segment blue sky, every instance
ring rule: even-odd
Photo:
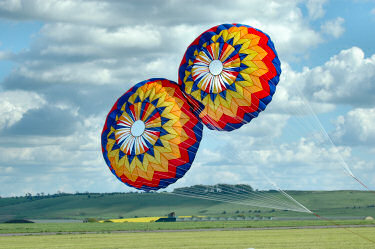
[[[0,196],[23,195],[27,193],[44,193],[85,191],[106,192],[130,190],[109,172],[101,155],[100,134],[107,113],[117,98],[136,83],[152,77],[161,77],[176,81],[178,67],[187,46],[201,33],[211,27],[223,23],[242,23],[256,27],[268,33],[274,42],[282,63],[283,73],[273,101],[261,116],[239,130],[229,133],[223,133],[205,130],[203,139],[192,169],[171,188],[195,184],[213,184],[222,182],[251,184],[255,188],[273,188],[262,176],[266,175],[282,189],[363,189],[347,173],[347,166],[371,188],[375,188],[375,47],[375,1],[296,1],[233,1],[229,7],[227,1],[207,1],[198,5],[195,1],[138,1],[131,2],[103,1],[42,1],[2,0],[0,7]],[[325,135],[327,131],[333,143]]]

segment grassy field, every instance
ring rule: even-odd
[[[300,220],[278,221],[225,221],[181,222],[163,222],[157,223],[153,222],[143,223],[38,223],[16,224],[0,224],[0,234],[9,233],[30,233],[53,232],[98,232],[123,231],[144,231],[167,230],[192,229],[199,229],[222,228],[226,229],[235,228],[253,228],[276,227],[289,227],[339,225],[375,225],[375,221],[355,220],[334,220],[330,221],[320,220]]]
[[[297,249],[373,249],[375,244],[357,235],[358,234],[374,240],[375,234],[375,228],[351,228],[350,231],[340,228],[329,229],[306,229],[290,230],[226,231],[172,232],[161,232],[109,234],[88,234],[66,235],[34,236],[24,236],[0,237],[0,248],[10,248],[14,249],[27,248],[88,248],[92,249],[105,248],[161,248],[213,248],[218,249],[223,248],[227,249],[232,248],[276,249],[280,248]]]
[[[262,208],[236,204],[219,202],[179,196],[161,192],[162,193],[133,193],[87,194],[42,196],[10,198],[0,198],[0,222],[6,220],[18,218],[35,219],[55,219],[68,218],[79,219],[91,217],[107,219],[112,218],[131,218],[137,216],[164,216],[171,212],[176,212],[176,215],[233,216],[241,215],[244,216],[258,216],[265,217],[270,216],[283,217],[312,216],[308,214],[282,210]],[[292,196],[311,210],[316,212],[324,216],[334,216],[338,217],[349,216],[375,216],[375,196],[372,192],[358,191],[288,191]],[[279,193],[268,193],[269,197],[279,195]]]

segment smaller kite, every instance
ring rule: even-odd
[[[229,131],[239,128],[244,124],[249,122],[265,109],[276,89],[281,71],[278,57],[272,41],[268,35],[259,30],[246,25],[238,24],[223,24],[212,28],[203,33],[193,41],[186,51],[179,68],[179,84],[186,95],[195,112],[206,126],[211,129]]]

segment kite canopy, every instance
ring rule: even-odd
[[[182,177],[189,169],[195,157],[202,135],[202,125],[198,118],[194,115],[187,101],[176,83],[165,79],[154,78],[138,83],[118,99],[108,114],[102,133],[102,150],[105,161],[112,172],[119,180],[132,187],[143,190],[155,190],[166,187]]]
[[[278,57],[273,44],[268,35],[259,30],[246,25],[238,24],[224,24],[212,28],[201,34],[188,48],[181,62],[179,70],[179,84],[186,95],[195,112],[209,129],[230,131],[236,129],[249,122],[265,109],[275,91],[281,71]]]

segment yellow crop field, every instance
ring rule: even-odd
[[[108,222],[108,221],[116,223],[133,222],[154,222],[159,219],[162,218],[168,218],[164,216],[162,217],[143,217],[133,218],[115,219],[111,219],[98,221],[101,223]]]

